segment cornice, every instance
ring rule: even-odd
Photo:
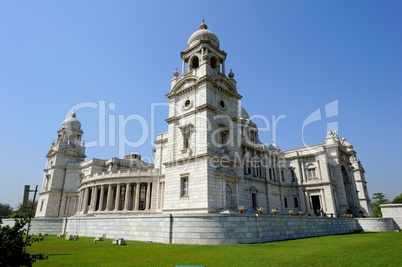
[[[241,162],[238,162],[234,160],[224,156],[219,156],[214,154],[208,153],[204,153],[202,154],[193,156],[182,158],[178,158],[178,159],[165,162],[161,163],[164,164],[166,166],[168,166],[176,164],[180,164],[185,163],[190,161],[194,161],[201,158],[215,158],[228,160],[224,163],[227,164],[241,165]]]
[[[168,138],[161,138],[163,139],[158,139],[154,141],[154,144],[160,144],[168,142]]]

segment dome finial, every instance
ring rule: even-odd
[[[176,77],[180,76],[179,75],[179,71],[178,73],[177,67],[173,73],[173,76]]]
[[[232,69],[230,69],[230,72],[228,76],[230,79],[233,79],[235,75],[234,74],[232,71]]]
[[[75,110],[71,113],[71,117],[74,118],[76,117],[76,113]]]
[[[202,22],[199,27],[199,29],[208,29],[208,27],[205,23],[205,19],[203,17]]]

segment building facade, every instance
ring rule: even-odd
[[[242,97],[238,92],[232,70],[227,73],[225,63],[227,55],[220,47],[219,40],[203,21],[199,29],[190,36],[187,49],[181,52],[182,66],[181,75],[175,69],[171,83],[170,91],[166,94],[169,102],[168,131],[158,135],[155,144],[153,165],[143,162],[140,155],[127,155],[124,159],[112,158],[108,160],[94,159],[85,161],[85,144],[81,141],[83,133],[81,126],[74,113],[64,121],[58,133],[57,142],[53,143],[47,155],[47,162],[36,213],[36,217],[66,217],[76,215],[104,215],[162,213],[213,213],[237,211],[238,206],[244,206],[246,212],[254,212],[259,206],[268,211],[275,208],[280,214],[289,211],[317,214],[371,213],[371,207],[363,168],[352,145],[344,139],[340,140],[336,131],[328,131],[324,144],[283,151],[273,142],[268,146],[260,142],[256,125],[239,102]]]

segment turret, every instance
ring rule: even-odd
[[[54,217],[69,216],[74,214],[77,200],[77,193],[79,185],[79,178],[80,168],[79,163],[85,159],[85,142],[81,141],[83,133],[80,122],[76,118],[76,114],[74,111],[70,117],[63,121],[61,129],[57,131],[58,134],[56,142],[52,142],[51,146],[46,156],[47,160],[46,166],[44,170],[44,176],[36,213],[36,217]]]

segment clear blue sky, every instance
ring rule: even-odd
[[[354,146],[365,168],[370,194],[382,192],[391,199],[402,192],[401,162],[402,104],[402,1],[274,1],[0,1],[0,117],[2,124],[0,134],[0,203],[8,203],[15,208],[21,201],[24,184],[41,185],[47,152],[69,110],[75,105],[85,103],[97,108],[82,108],[77,111],[77,118],[81,121],[85,140],[91,142],[98,141],[98,146],[87,147],[87,158],[108,158],[119,155],[121,150],[118,135],[123,134],[132,142],[145,138],[144,144],[135,148],[123,147],[126,154],[136,152],[152,158],[152,145],[155,134],[166,131],[167,107],[162,105],[155,108],[155,124],[153,130],[143,134],[143,121],[150,125],[152,103],[168,103],[165,94],[169,92],[172,75],[175,68],[181,69],[180,51],[186,48],[188,38],[198,27],[203,18],[220,40],[221,48],[228,53],[226,64],[227,70],[233,69],[239,92],[243,97],[241,103],[251,115],[262,115],[270,120],[270,131],[261,131],[259,139],[268,144],[273,137],[282,150],[303,147],[302,125],[309,115],[318,110],[322,118],[304,128],[304,142],[311,145],[324,142],[327,123],[338,124],[340,137],[345,136]],[[99,115],[105,103],[106,131],[99,127]],[[334,116],[328,117],[324,106],[338,100],[337,109],[330,108]],[[129,122],[125,125],[119,124],[119,116],[144,119]],[[272,117],[287,116],[277,122],[275,136],[272,127]],[[264,126],[263,120],[256,119],[257,125]],[[109,129],[116,137],[109,138]]]

